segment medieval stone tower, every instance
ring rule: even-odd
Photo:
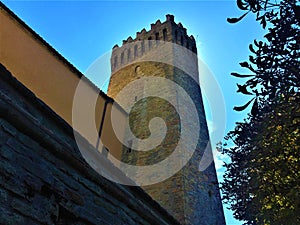
[[[136,151],[130,139],[122,153],[122,161],[126,163],[141,166],[150,165],[161,162],[172,154],[177,146],[182,142],[181,137],[182,133],[186,131],[185,141],[181,146],[176,160],[172,160],[164,170],[153,175],[148,179],[155,179],[155,176],[160,176],[167,173],[179,165],[181,169],[172,176],[160,182],[142,187],[148,194],[173,215],[181,224],[200,224],[221,225],[225,223],[218,187],[218,183],[211,150],[209,146],[209,137],[198,76],[198,66],[196,42],[193,36],[187,36],[187,30],[179,23],[175,23],[173,15],[166,15],[166,21],[162,23],[158,20],[155,24],[151,24],[151,30],[147,31],[144,29],[136,34],[136,38],[129,38],[123,41],[122,47],[114,46],[111,58],[111,65],[112,73],[107,94],[117,101],[119,93],[132,82],[141,80],[146,77],[150,78],[157,77],[169,80],[186,92],[191,99],[194,105],[189,105],[188,101],[179,92],[173,85],[166,85],[162,88],[156,88],[160,85],[153,84],[151,88],[146,82],[138,82],[130,88],[128,96],[123,96],[123,102],[118,103],[122,106],[128,104],[134,105],[129,112],[129,122],[132,133],[138,138],[143,140],[151,136],[156,140],[160,140],[160,136],[150,132],[149,123],[153,118],[158,117],[165,121],[166,132],[161,142],[149,151]],[[206,151],[206,158],[212,162],[204,171],[199,171],[199,163],[208,147],[209,149],[208,157]],[[183,126],[184,118],[192,115],[197,117],[195,121],[189,118]],[[149,88],[155,89],[156,96],[148,96]],[[195,149],[191,148],[189,144],[196,136]],[[190,153],[191,157],[186,164],[184,160]]]

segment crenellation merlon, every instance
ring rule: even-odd
[[[166,20],[169,21],[174,22],[174,15],[168,14],[166,16]]]
[[[134,39],[130,36],[125,40],[123,40],[122,46],[115,45],[113,48],[113,51],[111,59],[111,64],[112,72],[125,65],[132,62],[137,58],[142,56],[165,42],[169,42],[177,44],[182,46],[188,49],[197,54],[196,42],[194,37],[187,34],[187,29],[183,27],[182,23],[175,23],[173,15],[166,15],[166,19],[163,23],[159,20],[151,24],[151,28],[148,32],[144,27],[140,32],[136,32],[136,36]],[[136,44],[134,45],[134,41]],[[131,45],[127,44],[131,43]]]
[[[162,30],[163,27],[168,27],[168,25],[171,25],[170,29],[177,29],[180,31],[184,31],[180,33],[182,33],[186,36],[182,37],[185,38],[195,41],[195,39],[190,36],[187,35],[187,29],[183,27],[182,23],[180,21],[177,25],[174,21],[174,16],[169,14],[167,15],[166,16],[166,21],[162,23],[161,22],[159,19],[154,23],[150,24],[151,28],[148,32],[144,27],[140,32],[136,32],[136,36],[134,40],[131,36],[125,40],[123,40],[123,46],[125,43],[126,45],[128,41],[145,40],[146,40],[154,34],[152,33],[158,32],[156,31]],[[156,37],[152,37],[152,40],[156,39],[154,38]],[[172,41],[175,42],[175,40]]]

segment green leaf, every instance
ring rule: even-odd
[[[263,16],[260,24],[262,24],[263,29],[265,29],[266,25],[266,21],[265,16],[264,17]]]
[[[254,64],[255,64],[255,60],[253,56],[251,54],[249,57],[249,61]]]
[[[242,10],[246,10],[248,7],[248,5],[243,3],[242,0],[237,0],[237,4],[238,8],[240,8]]]
[[[256,54],[256,51],[254,49],[252,44],[249,45],[249,50],[254,53]]]
[[[236,111],[242,111],[247,108],[250,104],[255,98],[252,98],[251,100],[244,105],[242,106],[235,106],[233,109]]]
[[[238,73],[234,72],[232,72],[231,75],[236,77],[243,78],[252,77],[256,75],[242,75]]]
[[[249,66],[248,62],[241,62],[240,65],[241,67],[245,67],[248,68]]]
[[[227,18],[227,22],[232,23],[236,23],[240,21],[242,19],[247,15],[249,11],[247,12],[238,18]]]
[[[252,93],[247,90],[247,84],[243,85],[241,85],[237,84],[238,88],[237,92],[241,92],[242,94],[249,95],[254,95]]]
[[[253,65],[249,65],[248,69],[252,71],[253,73],[257,73],[256,72],[252,66]]]

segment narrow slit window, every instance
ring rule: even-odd
[[[152,37],[149,37],[148,40],[148,46],[150,50],[152,46]]]
[[[117,56],[115,56],[114,59],[114,67],[118,66],[117,65]]]
[[[121,64],[125,63],[124,62],[124,52],[122,52],[121,55]]]
[[[144,41],[142,41],[141,44],[141,50],[142,54],[143,54],[145,50]]]
[[[134,58],[138,57],[138,48],[136,44],[134,47]]]
[[[155,34],[156,43],[159,39],[159,33],[158,32],[156,33]]]
[[[129,48],[127,54],[128,62],[131,58],[131,50]]]
[[[167,39],[167,30],[165,29],[163,29],[163,40],[166,41]]]

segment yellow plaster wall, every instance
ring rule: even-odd
[[[37,34],[36,34],[21,23],[6,9],[0,6],[0,62],[22,83],[61,117],[72,126],[72,107],[74,94],[82,74],[66,62],[56,51],[51,49],[39,39]],[[113,155],[119,158],[121,153],[122,145],[116,138],[110,124],[110,108],[109,106],[106,114],[102,133],[103,137],[103,142]],[[81,98],[87,102],[100,93],[88,79],[85,83]],[[101,93],[96,101],[95,118],[97,130],[101,120],[104,103],[107,98]],[[97,135],[91,133],[88,126],[86,126],[82,123],[79,133],[87,139],[93,146],[97,140]],[[120,122],[126,116],[120,109]],[[85,118],[86,111],[82,110],[82,117]]]

